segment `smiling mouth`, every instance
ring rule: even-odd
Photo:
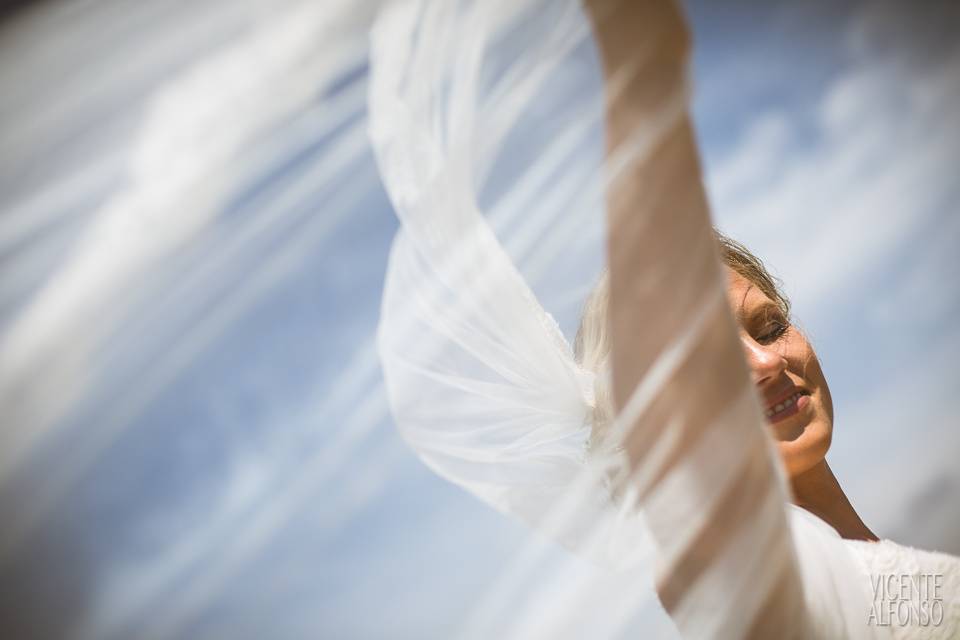
[[[806,394],[799,391],[778,403],[767,408],[765,415],[768,421],[772,422],[777,422],[798,412],[798,400]]]

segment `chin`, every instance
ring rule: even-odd
[[[781,440],[777,443],[781,458],[784,464],[788,477],[792,478],[798,476],[811,469],[824,460],[831,443],[832,431],[830,425],[820,420],[815,420],[804,426],[798,437],[788,440]]]

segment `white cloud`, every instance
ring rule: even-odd
[[[775,177],[770,173],[776,166],[778,159],[783,157],[788,150],[792,135],[788,118],[783,112],[772,111],[761,115],[746,133],[743,141],[722,163],[717,165],[711,175],[711,184],[714,190],[713,196],[718,202],[733,201],[748,194],[765,182]]]
[[[927,69],[908,64],[907,57],[880,65],[866,52],[862,52],[832,80],[819,101],[814,134],[805,136],[800,114],[760,113],[736,150],[708,170],[713,205],[720,225],[769,257],[786,280],[798,304],[807,313],[825,313],[831,297],[850,291],[866,271],[882,268],[884,259],[899,249],[921,222],[943,214],[944,199],[953,182],[953,169],[960,160],[960,130],[951,111],[960,101],[960,47],[956,47],[939,65]]]

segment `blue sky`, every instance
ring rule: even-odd
[[[88,395],[75,402],[58,437],[1,494],[41,505],[46,480],[61,477],[63,487],[4,570],[40,601],[60,605],[69,624],[91,637],[125,637],[137,629],[178,637],[450,637],[534,542],[524,529],[428,471],[399,438],[389,421],[372,343],[390,240],[398,227],[368,150],[359,149],[355,160],[326,177],[340,185],[337,192],[308,190],[269,227],[241,238],[230,225],[211,223],[204,236],[225,248],[215,261],[189,246],[172,254],[142,290],[163,292],[165,297],[143,299],[133,290],[123,330],[96,352],[103,369]],[[953,113],[960,96],[960,22],[947,3],[911,13],[895,3],[703,2],[686,3],[695,37],[692,102],[715,219],[721,228],[755,249],[784,280],[800,323],[813,337],[832,388],[838,418],[830,462],[868,525],[902,543],[960,553],[960,475],[954,462],[960,443],[954,407],[960,349],[958,273],[960,124]],[[332,153],[362,121],[347,118],[341,128],[306,140],[293,163],[279,161],[237,196],[230,215],[244,222]],[[585,47],[550,86],[515,145],[535,148],[549,139],[560,123],[543,117],[552,101],[596,101],[600,86],[593,52]],[[571,278],[589,282],[590,269],[571,275],[555,260],[535,288],[569,333],[575,326],[578,299],[569,297]],[[566,268],[599,265],[603,229],[597,224],[585,229]],[[538,547],[547,570],[574,570],[575,563],[550,546]],[[602,156],[600,127],[583,152],[587,165]],[[493,171],[510,174],[523,155],[507,153]],[[92,452],[75,476],[64,461]],[[73,236],[66,221],[49,248]],[[109,170],[98,185],[105,191],[116,178]],[[317,212],[342,211],[334,220]]]

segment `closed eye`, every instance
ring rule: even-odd
[[[756,339],[758,343],[765,345],[770,344],[781,338],[786,333],[789,328],[789,324],[781,321],[773,321],[765,329],[762,334],[758,335]]]

